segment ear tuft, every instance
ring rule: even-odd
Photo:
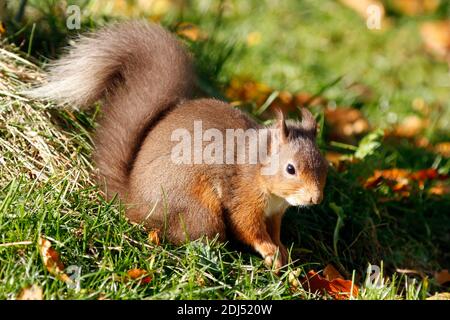
[[[317,124],[315,119],[311,112],[306,108],[302,107],[304,108],[298,108],[300,109],[301,117],[301,122],[302,128],[306,131],[312,132],[315,137],[317,129]]]
[[[286,143],[288,139],[288,131],[285,119],[283,112],[279,109],[276,109],[275,111],[277,122],[276,126],[279,131],[279,134],[280,140],[282,143]]]

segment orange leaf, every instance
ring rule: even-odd
[[[400,182],[403,184],[407,183],[407,179],[410,173],[408,170],[395,168],[393,169],[379,170],[375,170],[373,176],[367,179],[364,185],[365,188],[372,188],[377,186],[383,181],[390,181],[396,184]]]
[[[1,20],[0,22],[0,36],[6,33],[6,29],[4,24]]]
[[[151,230],[148,234],[148,236],[149,242],[154,243],[152,244],[159,245],[160,243],[160,239],[159,235],[160,231],[156,229],[155,230]]]
[[[327,104],[327,100],[325,98],[321,97],[315,97],[311,94],[304,92],[300,92],[295,95],[295,99],[296,105],[301,106],[314,106],[325,105]]]
[[[373,188],[383,183],[390,187],[392,191],[404,196],[409,196],[411,189],[410,181],[415,181],[420,188],[423,189],[426,181],[440,180],[444,180],[448,178],[448,176],[439,174],[437,170],[432,168],[420,170],[413,172],[405,169],[393,168],[394,169],[379,170],[375,170],[373,175],[366,180],[364,184],[364,188]],[[429,193],[438,195],[441,194],[445,194],[446,190],[444,185],[437,185],[431,189]]]
[[[330,129],[330,139],[333,140],[340,141],[348,143],[353,143],[357,141],[356,138],[363,135],[369,131],[370,127],[369,123],[362,113],[362,112],[357,109],[346,107],[333,109],[329,108],[325,109],[325,120]]]
[[[193,24],[184,22],[177,26],[177,34],[192,41],[196,41],[206,39],[207,37],[199,28],[199,27]]]
[[[328,281],[331,281],[337,279],[344,279],[344,277],[335,269],[333,265],[329,264],[324,268],[323,273],[323,274]]]
[[[332,151],[328,151],[325,153],[325,157],[328,162],[339,170],[341,169],[342,165],[343,162],[345,161],[344,154]]]
[[[434,12],[438,7],[440,3],[440,0],[394,0],[393,3],[396,8],[402,13],[411,16],[416,16],[421,14]]]
[[[450,194],[450,186],[443,183],[442,182],[438,182],[438,183],[429,189],[429,193],[433,195],[441,196],[445,195]]]
[[[141,282],[146,284],[150,283],[152,279],[148,272],[142,269],[138,269],[134,268],[136,269],[132,269],[127,272],[128,277],[134,280],[140,279]]]
[[[24,288],[22,290],[17,298],[19,300],[43,300],[43,293],[42,288],[37,285],[32,285],[32,286]]]
[[[450,142],[441,142],[436,145],[434,149],[436,150],[434,151],[442,155],[447,158],[450,158]]]
[[[412,138],[418,135],[426,128],[428,124],[428,120],[419,117],[415,115],[413,115],[404,118],[402,122],[395,127],[392,131],[386,135],[396,137],[403,138]]]
[[[439,174],[436,169],[423,169],[425,170],[420,170],[415,172],[411,174],[411,178],[418,181],[433,180],[437,179],[439,176]]]
[[[448,282],[450,282],[450,274],[448,270],[446,269],[440,271],[435,273],[435,278],[439,285],[443,285]]]
[[[301,283],[303,287],[311,292],[316,292],[320,294],[327,293],[335,299],[340,300],[345,300],[350,298],[350,296],[357,297],[359,289],[354,283],[352,292],[352,281],[339,278],[330,281],[324,278],[317,273],[313,270],[310,270],[307,274],[302,280]]]
[[[428,22],[424,23],[421,27],[421,35],[427,50],[438,58],[445,59],[450,59],[450,20],[446,20],[444,21]]]
[[[58,252],[51,247],[51,242],[40,236],[38,244],[40,254],[44,265],[47,269],[49,273],[55,276],[59,279],[65,282],[69,283],[73,282],[68,275],[64,273],[64,266],[59,257]]]

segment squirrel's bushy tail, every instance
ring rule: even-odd
[[[118,194],[125,197],[130,167],[149,126],[167,110],[192,95],[194,88],[194,73],[190,57],[176,38],[162,28],[145,22],[127,22],[113,25],[86,36],[81,37],[65,56],[50,65],[48,83],[32,90],[28,95],[38,98],[50,99],[75,107],[87,106],[98,100],[104,100],[102,117],[96,135],[96,151],[94,159],[106,186],[108,195]]]

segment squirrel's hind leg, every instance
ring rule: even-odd
[[[170,213],[167,218],[167,226],[165,234],[168,241],[175,244],[180,244],[205,237],[209,239],[213,239],[217,237],[219,241],[226,241],[226,227],[221,212],[215,212],[208,208],[203,207],[199,202],[194,199],[188,197],[183,200],[188,204],[184,209],[180,208],[174,208],[170,209]]]

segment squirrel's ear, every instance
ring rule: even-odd
[[[315,119],[311,112],[306,108],[302,107],[304,108],[300,108],[301,116],[301,122],[302,128],[306,131],[310,132],[315,136],[316,136],[317,130],[317,124]]]
[[[277,109],[275,110],[277,122],[276,126],[279,132],[279,134],[280,142],[285,143],[288,141],[288,131],[285,119],[283,112],[279,109]]]

